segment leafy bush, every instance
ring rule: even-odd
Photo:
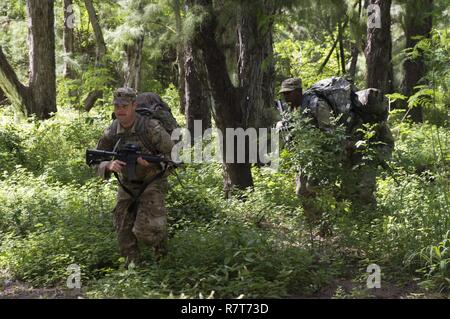
[[[169,211],[169,222],[172,230],[176,230],[192,224],[202,225],[219,217],[223,203],[223,197],[221,187],[221,176],[217,172],[217,165],[212,164],[210,165],[187,165],[177,170],[176,175],[172,175],[170,182],[172,188],[167,197],[167,207]]]
[[[66,109],[61,109],[56,116],[43,122],[37,121],[26,122],[20,125],[8,125],[0,126],[0,162],[2,169],[10,172],[14,171],[16,165],[21,165],[37,175],[44,174],[49,179],[66,183],[77,183],[81,184],[93,176],[93,172],[85,163],[85,149],[94,148],[103,131],[110,122],[109,112],[101,112],[96,115],[80,114],[74,110]]]
[[[15,169],[16,165],[23,165],[26,161],[26,157],[23,146],[24,140],[23,136],[19,130],[15,127],[11,125],[7,125],[3,126],[0,126],[0,167],[2,171],[11,171]]]
[[[450,226],[448,211],[448,129],[427,124],[417,125],[403,123],[395,125],[396,148],[390,164],[393,170],[385,172],[378,177],[377,208],[370,216],[349,214],[348,204],[338,199],[333,189],[338,188],[344,170],[337,159],[342,155],[341,143],[345,136],[339,129],[333,134],[327,134],[304,125],[293,129],[295,147],[282,152],[282,164],[279,172],[274,173],[263,167],[252,167],[254,187],[238,192],[238,196],[228,199],[223,196],[221,166],[217,164],[191,164],[177,170],[178,177],[170,176],[171,189],[166,199],[169,216],[169,255],[158,264],[153,263],[149,249],[143,249],[146,266],[126,270],[120,257],[110,212],[114,204],[116,182],[101,183],[84,163],[84,150],[95,146],[102,131],[110,122],[109,111],[95,111],[89,116],[68,108],[53,118],[42,122],[20,120],[14,125],[0,124],[0,161],[3,173],[0,177],[0,267],[7,270],[11,276],[38,285],[64,285],[68,275],[67,266],[73,263],[80,265],[85,292],[92,297],[240,297],[277,297],[315,294],[327,285],[330,278],[360,276],[369,262],[382,266],[384,277],[396,282],[410,281],[417,275],[423,288],[445,291],[448,280],[447,232]],[[318,198],[330,214],[325,216],[333,222],[334,236],[329,240],[311,238],[311,230],[305,222],[300,200],[295,194],[295,174],[298,167],[307,167],[320,182],[321,187]],[[176,91],[167,92],[176,101]]]
[[[410,173],[421,173],[427,171],[432,171],[439,167],[445,168],[445,163],[450,160],[449,135],[449,129],[427,124],[416,125],[407,123],[401,123],[395,127],[393,131],[397,134],[396,150],[393,155],[393,159],[397,168]]]
[[[433,289],[437,288],[440,292],[446,292],[450,291],[450,231],[445,234],[443,241],[436,245],[430,245],[423,248],[420,252],[411,254],[405,262],[409,265],[415,262],[421,264],[423,267],[416,270],[426,279],[419,284],[427,289]]]
[[[384,272],[393,278],[407,280],[411,280],[411,276],[416,270],[424,267],[424,262],[418,262],[419,258],[411,258],[422,256],[424,251],[430,251],[436,244],[442,240],[450,227],[448,180],[449,174],[447,166],[443,166],[449,153],[448,147],[438,152],[436,148],[436,134],[440,134],[443,142],[448,134],[445,129],[428,125],[412,126],[408,124],[402,124],[395,128],[397,139],[396,146],[390,166],[394,167],[394,171],[388,172],[378,178],[378,186],[377,197],[378,203],[377,212],[372,220],[366,218],[356,222],[353,218],[344,214],[339,220],[337,227],[343,246],[360,248],[362,257],[384,266]],[[434,269],[431,262],[426,269]],[[425,273],[421,272],[423,280]]]
[[[143,269],[123,270],[112,273],[94,283],[89,289],[88,295],[93,297],[156,298],[174,296],[197,297],[211,295],[218,298],[235,298],[242,295],[247,298],[284,296],[295,291],[311,292],[325,280],[325,275],[317,272],[309,253],[297,247],[286,246],[279,242],[271,240],[267,233],[246,228],[230,220],[227,225],[220,225],[195,229],[187,229],[176,234],[170,243],[169,255],[158,265],[147,266]]]
[[[79,264],[84,274],[88,279],[102,272],[103,268],[117,265],[118,257],[116,241],[110,213],[113,202],[113,190],[94,180],[81,187],[74,185],[64,185],[60,183],[50,183],[43,177],[36,177],[22,169],[0,182],[0,236],[1,240],[0,253],[0,264],[2,268],[6,268],[17,278],[29,281],[34,284],[46,285],[55,284],[67,279],[66,268],[72,263]]]

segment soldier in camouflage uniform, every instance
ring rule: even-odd
[[[342,188],[345,197],[352,201],[353,205],[359,209],[366,207],[374,207],[376,200],[374,194],[376,187],[376,168],[364,165],[354,169],[362,160],[362,155],[355,151],[355,144],[358,139],[355,133],[357,127],[363,124],[361,121],[354,126],[356,126],[346,144],[345,148],[346,159],[344,164],[347,169],[353,172],[344,178]],[[279,92],[283,95],[285,100],[290,106],[290,112],[302,111],[307,108],[314,121],[315,125],[322,130],[332,132],[333,128],[332,122],[333,110],[329,103],[323,98],[319,96],[314,96],[314,103],[308,103],[304,99],[301,79],[295,78],[291,78],[282,82],[281,88]],[[316,221],[321,217],[322,213],[319,208],[315,205],[315,188],[317,183],[306,174],[301,172],[296,175],[296,194],[303,199],[302,203],[306,217],[311,221]],[[376,150],[380,162],[386,160],[390,155],[394,145],[394,140],[385,120],[377,124],[376,131],[377,139],[385,143]],[[373,93],[373,88],[360,93]],[[280,129],[283,125],[280,120],[276,127]]]
[[[321,215],[320,209],[316,207],[314,199],[315,197],[315,193],[314,189],[315,185],[314,181],[306,174],[302,172],[298,172],[296,176],[296,195],[303,199],[302,202],[303,209],[306,217],[310,222],[315,222]],[[282,82],[281,88],[279,92],[283,95],[285,101],[288,103],[290,112],[297,112],[301,111],[302,101],[303,96],[302,83],[301,79],[297,78],[289,78]],[[312,110],[312,114],[316,120],[318,128],[326,129],[330,129],[330,115],[332,111],[329,105],[321,99],[316,110]],[[276,124],[278,129],[283,125],[280,121]]]
[[[150,163],[139,157],[136,167],[135,180],[131,180],[123,166],[127,164],[118,160],[101,162],[96,168],[97,174],[104,179],[109,179],[112,173],[116,173],[122,184],[118,190],[116,206],[114,212],[115,223],[121,255],[125,257],[127,264],[131,262],[137,263],[139,259],[138,240],[154,247],[155,257],[159,258],[166,253],[167,246],[167,214],[164,202],[165,194],[167,190],[167,173],[160,178],[154,179],[161,171],[161,167],[155,163]],[[169,159],[173,145],[170,136],[158,120],[148,118],[135,112],[137,106],[136,101],[136,93],[131,88],[120,88],[115,91],[113,100],[115,119],[111,125],[105,130],[97,145],[97,149],[111,151],[120,149],[129,143],[139,146],[142,152],[152,154],[161,154]],[[143,191],[136,203],[134,203],[134,197]]]

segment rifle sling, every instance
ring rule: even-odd
[[[168,168],[166,167],[162,170],[148,181],[143,183],[136,196],[135,194],[123,184],[118,175],[116,172],[113,173],[122,189],[132,197],[133,201],[129,207],[129,212],[134,213],[138,206],[139,199],[140,197],[147,187],[149,185],[164,175],[167,169]]]
[[[167,165],[165,165],[163,170],[153,177],[153,178],[146,182],[144,182],[139,191],[136,197],[133,192],[124,185],[115,171],[114,175],[122,189],[132,197],[133,201],[129,208],[129,212],[134,212],[138,205],[137,205],[140,197],[147,187],[149,185],[164,175],[167,169]],[[146,145],[147,140],[143,136],[139,135],[139,137],[144,145],[147,147],[147,143]],[[114,152],[117,151],[118,146],[121,140],[120,136],[113,149]]]

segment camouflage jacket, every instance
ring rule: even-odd
[[[376,153],[377,161],[382,162],[388,160],[391,156],[394,146],[394,139],[386,120],[373,125],[373,129],[375,134],[373,140],[380,142],[375,146],[373,148]],[[332,109],[325,100],[319,98],[314,108],[310,108],[312,117],[313,115],[317,127],[324,130],[332,131],[333,127],[330,119],[334,116]],[[357,141],[363,137],[358,133],[358,129],[362,128],[363,124],[362,120],[358,119],[356,125],[350,133],[346,146],[345,145],[347,157],[351,162],[356,163],[360,162],[362,158],[362,154],[357,151],[356,144]]]
[[[172,148],[174,144],[170,136],[158,120],[151,119],[147,117],[136,114],[136,119],[132,127],[126,129],[121,126],[117,119],[105,130],[97,145],[97,149],[102,150],[111,151],[120,149],[127,144],[134,144],[139,146],[142,152],[152,154],[161,154],[170,159]],[[142,181],[149,180],[159,172],[161,168],[158,164],[150,163],[150,167],[144,167],[140,165],[136,165],[136,171],[137,181]],[[97,175],[104,179],[109,179],[112,173],[105,171],[109,162],[105,161],[95,166]],[[129,184],[125,169],[120,175],[121,180],[125,185]]]
[[[317,97],[317,101],[314,101],[315,103],[311,105],[302,105],[301,110],[302,112],[307,109],[309,110],[309,114],[314,120],[315,125],[320,129],[325,130],[329,130],[332,128],[331,119],[333,115],[333,111],[329,105],[323,98]]]
[[[332,132],[334,126],[332,122],[332,119],[335,115],[330,105],[322,97],[314,97],[315,100],[309,105],[305,105],[304,102],[299,112],[308,111],[308,116],[312,116],[315,126],[324,131]],[[389,159],[394,147],[394,139],[390,129],[386,121],[382,121],[373,126],[375,133],[374,140],[380,143],[374,147],[378,161],[381,162]],[[363,123],[361,119],[358,119],[355,128],[352,130],[345,146],[347,157],[352,163],[357,163],[361,160],[362,156],[356,149],[356,143],[361,137],[357,130],[362,127]]]

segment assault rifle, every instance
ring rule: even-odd
[[[136,170],[137,159],[140,157],[148,162],[155,163],[159,163],[163,172],[170,166],[175,168],[178,164],[166,158],[162,155],[156,155],[148,154],[141,152],[140,147],[136,145],[132,144],[128,144],[116,152],[107,151],[101,150],[86,150],[86,164],[90,166],[91,165],[98,164],[104,161],[119,160],[126,163],[127,176],[129,180],[136,180],[135,168]]]

